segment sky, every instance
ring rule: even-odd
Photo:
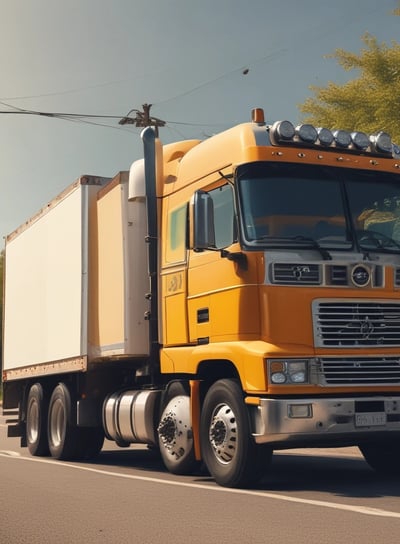
[[[4,245],[4,238],[38,211],[82,174],[112,177],[142,156],[141,129],[117,123],[133,109],[141,110],[143,104],[152,104],[151,114],[167,122],[159,132],[163,143],[192,138],[206,138],[235,124],[249,121],[252,107],[263,107],[268,124],[283,118],[300,123],[301,115],[298,106],[313,95],[309,85],[324,86],[330,81],[341,84],[357,74],[345,72],[330,55],[337,47],[358,53],[364,45],[360,38],[367,32],[390,45],[393,40],[400,41],[400,18],[390,13],[399,3],[395,0],[133,0],[0,0],[0,207],[0,250]],[[102,116],[68,119],[20,113],[21,110]]]

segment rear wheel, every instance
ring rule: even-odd
[[[230,487],[242,487],[253,483],[259,480],[269,465],[272,455],[272,451],[269,447],[257,445],[252,437],[248,412],[244,404],[242,391],[237,381],[227,379],[218,381],[211,386],[205,398],[202,410],[200,434],[201,433],[202,455],[209,471],[219,485]]]
[[[42,385],[39,383],[35,383],[30,389],[28,396],[26,418],[26,439],[29,452],[34,456],[43,456],[48,455],[49,452],[47,436],[47,426],[48,400]]]
[[[53,458],[65,460],[73,459],[79,456],[79,442],[78,429],[75,422],[70,392],[65,384],[59,383],[55,388],[50,399],[48,419],[48,431],[49,449]]]
[[[368,444],[360,445],[359,448],[367,463],[378,473],[385,475],[400,476],[400,466],[399,462],[400,458],[400,439],[392,442],[382,442],[379,444]]]
[[[166,392],[162,401],[162,407],[160,421],[158,427],[158,432],[160,453],[164,463],[168,470],[175,474],[189,474],[196,470],[199,464],[195,459],[193,435],[190,412],[190,399],[188,389],[180,382],[173,382]]]

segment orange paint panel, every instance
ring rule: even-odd
[[[261,290],[262,338],[274,344],[292,344],[306,346],[312,349],[313,343],[313,335],[311,311],[312,296],[309,289],[301,289],[294,287],[269,287],[263,286]]]
[[[186,344],[188,340],[187,330],[186,311],[185,313],[186,298],[185,293],[181,293],[165,297],[165,316],[164,320],[165,328],[165,346],[172,345]]]

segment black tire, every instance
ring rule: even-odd
[[[206,395],[202,410],[200,432],[203,459],[210,473],[219,485],[229,487],[244,487],[255,483],[263,476],[270,463],[272,455],[272,449],[266,446],[257,445],[251,435],[251,429],[248,412],[243,401],[243,395],[240,385],[236,380],[224,379],[216,382],[212,385]]]
[[[378,444],[368,444],[360,445],[359,448],[369,466],[378,473],[384,475],[389,475],[393,477],[400,477],[400,440],[396,439],[391,442],[386,442],[384,441]]]
[[[163,461],[167,469],[172,473],[181,475],[194,473],[198,468],[200,464],[195,458],[193,435],[190,416],[190,398],[188,390],[182,382],[172,382],[163,396],[161,404],[161,411],[158,429],[159,450]]]
[[[80,451],[79,446],[79,436],[76,424],[75,412],[70,393],[66,385],[60,382],[54,389],[50,399],[48,418],[48,437],[49,449],[52,457],[58,459],[63,460],[76,459],[79,455]]]
[[[48,400],[47,396],[43,387],[40,383],[36,383],[30,388],[28,396],[26,412],[26,438],[28,450],[32,456],[45,456],[49,454],[47,434]]]

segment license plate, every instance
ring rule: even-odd
[[[358,427],[381,426],[386,424],[386,413],[356,413],[355,416],[355,425]]]

